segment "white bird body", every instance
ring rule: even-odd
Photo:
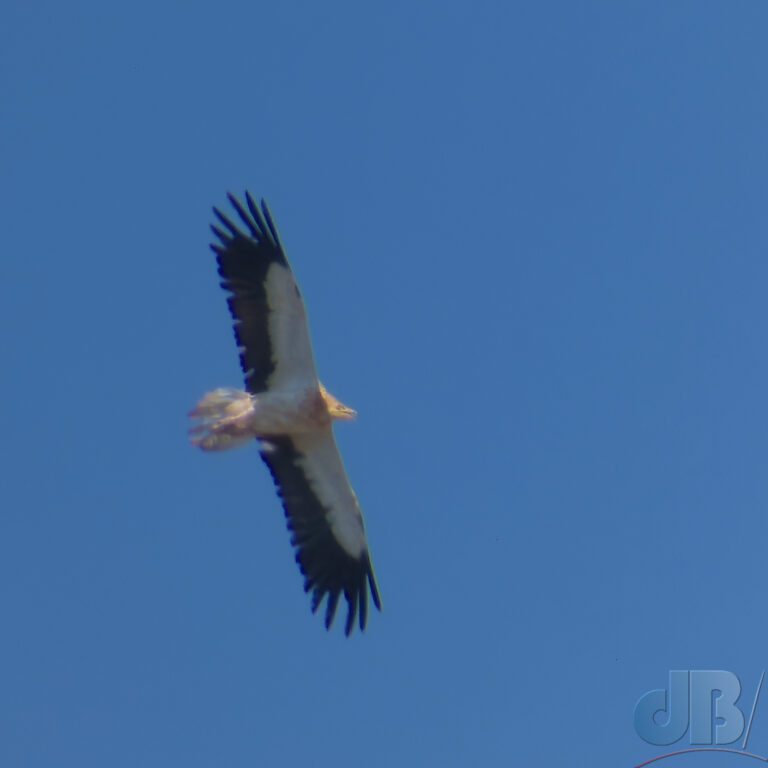
[[[200,418],[201,422],[191,430],[193,435],[191,442],[205,450],[220,450],[232,447],[231,439],[250,439],[289,434],[293,435],[304,434],[329,427],[331,419],[320,389],[316,386],[296,391],[268,391],[257,395],[231,388],[219,388],[205,395],[189,415],[193,418]]]

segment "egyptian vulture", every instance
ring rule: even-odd
[[[206,394],[188,415],[198,421],[190,430],[191,442],[207,452],[225,449],[257,439],[261,456],[270,471],[282,502],[306,593],[311,591],[311,607],[314,614],[326,596],[325,627],[331,626],[342,593],[348,605],[345,633],[350,635],[357,615],[361,631],[366,627],[369,588],[375,608],[382,609],[368,549],[361,510],[349,482],[332,431],[333,419],[353,419],[355,412],[332,396],[321,384],[316,371],[303,301],[265,201],[258,207],[246,191],[246,207],[231,194],[227,197],[248,231],[243,231],[216,207],[212,209],[220,225],[210,226],[217,240],[210,247],[216,253],[221,286],[229,292],[228,300],[247,391],[222,387]]]

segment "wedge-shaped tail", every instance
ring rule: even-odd
[[[232,388],[219,388],[206,394],[189,413],[189,417],[201,420],[189,430],[191,443],[207,451],[219,451],[239,446],[253,439],[255,435],[251,426],[254,409],[254,398],[246,392]]]

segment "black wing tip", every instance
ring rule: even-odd
[[[360,578],[350,585],[343,588],[343,592],[347,605],[347,613],[344,630],[345,637],[349,637],[353,633],[356,617],[360,631],[365,632],[367,627],[368,611],[368,592],[370,591],[372,601],[377,610],[382,611],[382,606],[380,596],[373,572],[368,551],[358,561],[361,572]],[[315,614],[323,599],[327,595],[325,622],[326,631],[331,629],[342,590],[331,589],[320,586],[311,578],[306,578],[304,586],[305,593],[312,590],[311,610]],[[301,563],[297,555],[297,562]]]
[[[317,613],[325,598],[326,604],[323,622],[326,630],[331,630],[342,593],[348,606],[344,629],[344,635],[348,637],[353,633],[356,617],[360,631],[364,632],[367,628],[368,608],[368,592],[370,592],[373,605],[381,612],[382,606],[380,596],[371,565],[369,553],[365,552],[356,562],[357,577],[343,586],[332,586],[322,583],[324,579],[308,576],[301,556],[300,548],[295,558],[301,572],[305,576],[303,587],[304,593],[311,593],[310,608],[313,614]]]
[[[272,239],[278,248],[282,250],[282,246],[278,232],[275,225],[265,198],[261,197],[261,210],[263,214],[263,218],[266,223]]]
[[[251,237],[258,245],[265,242],[282,253],[282,245],[265,198],[261,198],[260,206],[256,204],[249,190],[245,190],[245,206],[233,192],[227,191],[226,196],[230,204],[249,231],[249,236],[243,232],[216,206],[211,206],[215,218],[232,234],[228,235],[212,225],[213,232],[226,248],[233,239]]]
[[[369,558],[368,559],[367,579],[373,602],[378,611],[382,612],[382,605],[378,588]]]

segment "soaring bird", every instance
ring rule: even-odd
[[[303,301],[266,203],[259,207],[246,191],[246,207],[230,193],[228,198],[247,231],[243,231],[216,207],[212,209],[219,223],[210,226],[217,240],[210,246],[216,254],[221,285],[227,292],[246,389],[220,388],[206,394],[188,416],[199,421],[190,430],[192,444],[210,452],[237,446],[255,438],[281,499],[306,592],[310,592],[313,614],[326,596],[325,627],[330,629],[342,593],[348,605],[345,634],[350,635],[357,615],[361,631],[366,627],[369,589],[376,609],[382,609],[371,561],[360,506],[348,479],[331,429],[334,419],[351,420],[357,413],[330,394],[318,380]]]

